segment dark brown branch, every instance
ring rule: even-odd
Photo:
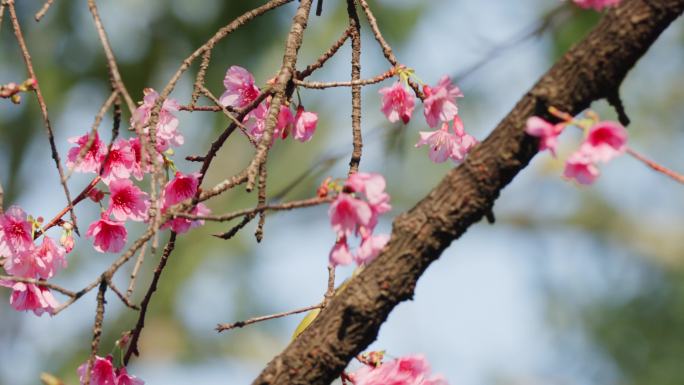
[[[351,116],[352,122],[352,127],[353,149],[349,165],[349,175],[357,172],[361,160],[363,143],[361,128],[361,85],[356,84],[351,86],[352,104],[352,112]],[[347,7],[349,22],[349,26],[351,30],[350,36],[352,44],[351,67],[351,77],[352,83],[359,82],[361,78],[361,67],[360,63],[361,53],[361,46],[360,23],[354,0],[347,0]]]
[[[130,344],[124,358],[124,365],[127,365],[132,355],[139,355],[138,348],[138,343],[142,330],[145,325],[145,317],[153,294],[156,290],[162,272],[165,267],[169,257],[175,247],[176,236],[176,232],[171,232],[170,238],[162,254],[159,264],[155,269],[153,279],[143,300],[140,306],[140,313],[135,327],[132,331]]]
[[[436,187],[412,209],[395,220],[391,240],[375,261],[351,280],[345,290],[337,294],[312,324],[279,355],[272,360],[253,384],[259,385],[294,384],[329,384],[343,371],[348,362],[375,339],[381,325],[396,305],[412,297],[417,280],[429,265],[438,258],[444,249],[491,210],[502,189],[525,167],[538,150],[538,141],[524,133],[525,122],[530,116],[537,115],[552,119],[546,112],[550,104],[576,115],[594,101],[603,98],[607,90],[617,90],[627,73],[667,26],[684,11],[684,0],[624,0],[621,6],[608,12],[594,30],[560,59],[518,103],[486,140],[476,147],[464,164],[450,171]]]

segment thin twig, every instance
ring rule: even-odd
[[[107,283],[108,285],[125,305],[130,308],[134,310],[140,310],[139,306],[138,306],[134,304],[125,296],[123,294],[115,285],[112,281],[111,279],[107,279]]]
[[[362,8],[365,14],[375,38],[381,47],[385,58],[391,63],[393,67],[397,67],[401,65],[389,45],[383,36],[378,26],[377,21],[366,0],[357,0]],[[422,100],[426,97],[421,90],[419,85],[409,79],[408,83],[414,91],[417,97]]]
[[[220,111],[232,121],[243,133],[247,137],[251,144],[255,146],[257,145],[253,138],[249,134],[247,129],[226,107],[222,105],[217,97],[208,89],[201,84],[199,87],[200,92],[214,103],[217,107],[221,108]]]
[[[101,275],[100,280],[100,284],[97,297],[97,305],[95,319],[93,327],[93,335],[91,345],[91,351],[86,370],[84,385],[90,385],[92,377],[92,370],[96,355],[98,351],[102,329],[102,325],[104,317],[105,305],[105,294],[107,287],[107,283],[105,277]]]
[[[71,207],[70,212],[72,223],[77,234],[79,234],[75,212],[73,210],[73,205],[70,192],[64,178],[64,172],[62,168],[60,158],[55,141],[52,126],[49,119],[46,102],[43,97],[38,79],[33,67],[31,58],[21,30],[14,5],[14,0],[6,0],[5,4],[8,6],[10,17],[12,24],[14,33],[21,51],[29,76],[35,80],[35,84],[34,89],[37,97],[51,149],[52,157],[55,163],[63,190],[66,197],[68,206]]]
[[[313,63],[309,65],[303,70],[297,72],[295,78],[300,80],[305,78],[311,75],[315,71],[323,66],[327,61],[329,59],[337,53],[337,52],[343,45],[349,37],[351,32],[352,27],[350,26],[345,30],[340,38],[324,53]]]
[[[328,197],[324,198],[317,197],[308,199],[284,203],[259,206],[252,208],[240,210],[222,215],[205,215],[205,216],[186,213],[177,213],[173,216],[195,220],[204,220],[220,222],[229,221],[233,219],[252,214],[256,214],[267,211],[286,211],[300,208],[316,206],[331,202],[333,199]]]
[[[4,210],[4,192],[1,181],[0,182],[0,215],[3,214]]]
[[[52,4],[54,0],[47,0],[43,5],[40,10],[36,13],[34,17],[37,22],[39,22],[45,15],[49,9]]]
[[[0,281],[7,281],[27,283],[45,287],[56,291],[69,297],[75,297],[76,293],[72,291],[55,284],[42,280],[35,279],[31,278],[18,277],[12,276],[0,276]]]
[[[329,263],[328,268],[328,280],[327,289],[324,295],[324,298],[321,304],[321,308],[325,308],[335,294],[335,266]]]
[[[255,233],[256,241],[260,243],[263,238],[264,228],[265,225],[266,211],[262,208],[266,206],[266,201],[267,197],[266,193],[267,171],[266,164],[262,164],[260,167],[258,189],[258,201],[257,206],[259,219]]]
[[[215,237],[225,240],[227,240],[233,237],[243,228],[248,224],[256,217],[256,213],[251,213],[244,216],[241,222],[234,226],[226,232],[219,234],[214,234]]]
[[[200,95],[201,89],[204,87],[206,72],[210,63],[212,50],[207,49],[202,55],[202,59],[198,73],[194,84],[193,91],[191,98],[190,106],[194,107]]]
[[[349,175],[357,172],[361,160],[363,143],[361,128],[361,85],[354,84],[352,87],[352,127],[353,149],[349,165]],[[347,0],[347,7],[349,20],[349,24],[352,29],[350,34],[352,45],[351,70],[351,77],[352,83],[360,82],[361,76],[361,67],[360,63],[361,53],[361,45],[360,24],[354,0]]]
[[[130,299],[134,291],[138,273],[144,261],[147,248],[143,246],[140,251],[137,258],[133,269],[130,275],[130,281],[125,298]]]
[[[34,235],[34,239],[36,239],[46,232],[49,229],[53,227],[62,223],[62,217],[74,207],[88,196],[88,192],[94,188],[100,180],[100,176],[96,176],[81,192],[73,201],[72,203],[64,208],[58,213],[45,225],[40,229],[36,230]]]
[[[217,332],[221,332],[237,328],[241,328],[248,325],[268,320],[280,318],[313,310],[321,308],[321,304],[320,304],[310,306],[289,311],[285,312],[262,316],[256,317],[242,321],[231,323],[218,324],[216,328]]]
[[[165,267],[169,257],[175,247],[176,236],[176,232],[171,232],[169,240],[162,254],[159,264],[155,269],[152,281],[144,298],[141,303],[139,316],[135,327],[131,333],[131,341],[124,357],[124,365],[127,365],[132,355],[139,355],[138,348],[138,342],[143,328],[145,324],[145,318],[149,304],[153,294],[156,290],[162,272]]]
[[[373,78],[367,79],[362,79],[350,81],[326,82],[310,82],[298,80],[293,80],[294,84],[305,88],[316,89],[323,89],[335,87],[353,87],[370,85],[379,83],[395,75],[395,70],[389,70]]]
[[[651,160],[642,155],[631,148],[627,148],[627,153],[636,159],[642,162],[652,169],[667,176],[676,181],[680,183],[684,184],[684,175],[678,173],[657,163],[657,162]]]
[[[135,111],[136,106],[127,89],[123,81],[117,65],[116,59],[110,44],[96,5],[95,0],[88,0],[88,7],[93,17],[94,22],[100,41],[105,53],[112,83],[112,87],[120,93],[123,97],[131,114]]]

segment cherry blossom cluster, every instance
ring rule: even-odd
[[[365,365],[355,372],[343,375],[343,383],[350,382],[355,385],[448,385],[448,383],[441,375],[431,375],[431,369],[429,364],[425,358],[421,355],[406,356],[382,363],[384,352],[370,352],[372,353],[362,355],[359,360]]]
[[[307,142],[311,139],[316,129],[318,118],[316,113],[306,111],[300,102],[294,113],[289,103],[281,104],[277,119],[277,123],[274,130],[273,139],[277,138],[286,139],[291,132],[293,138],[301,142]],[[254,76],[244,68],[237,66],[232,66],[227,70],[224,80],[225,91],[218,101],[225,107],[243,108],[247,107],[259,97],[261,91],[255,84]],[[267,116],[271,101],[270,95],[244,117],[243,123],[248,130],[248,134],[254,143],[259,141],[265,132]]]
[[[586,185],[592,184],[600,175],[599,164],[608,162],[626,151],[628,134],[625,128],[619,123],[611,121],[602,121],[594,112],[588,112],[585,119],[576,119],[552,108],[551,112],[562,119],[561,123],[554,124],[536,116],[528,119],[525,130],[528,134],[539,138],[539,151],[548,149],[555,158],[558,138],[566,126],[576,126],[582,128],[584,133],[584,139],[578,150],[571,154],[565,162],[564,177]]]
[[[125,367],[115,368],[111,354],[105,358],[98,356],[96,356],[92,366],[90,378],[90,385],[144,385],[144,381],[132,375],[128,374]],[[88,366],[88,360],[77,369],[77,371],[79,376],[80,384],[85,385]]]
[[[109,147],[100,139],[98,133],[94,131],[68,140],[76,146],[69,150],[68,155],[67,166],[76,171],[86,173],[95,173],[108,189],[109,198],[108,207],[103,209],[100,219],[92,223],[88,228],[86,236],[92,238],[95,250],[102,253],[119,253],[127,243],[126,221],[147,222],[150,205],[149,195],[136,185],[130,178],[140,181],[153,170],[152,162],[149,157],[145,157],[140,138],[118,139]],[[162,103],[155,129],[154,152],[155,161],[176,168],[168,156],[173,153],[173,148],[184,144],[184,138],[178,129],[179,123],[178,119],[174,114],[180,109],[176,100],[168,99]],[[164,215],[170,207],[195,196],[198,188],[199,174],[184,174],[176,172],[175,177],[165,185],[161,198],[161,209]],[[144,90],[144,100],[134,112],[130,122],[131,126],[141,128],[144,135],[150,136],[150,122],[152,111],[159,96],[157,92],[149,88]],[[183,233],[203,223],[182,218],[177,218],[163,224],[162,228],[169,228],[178,233]],[[99,203],[104,197],[104,192],[94,187],[88,193],[88,197]],[[192,214],[208,214],[208,209],[201,203],[193,208]]]
[[[384,177],[379,174],[358,172],[350,176],[343,184],[326,181],[319,195],[326,196],[330,190],[336,190],[338,193],[329,208],[330,223],[336,234],[336,241],[329,255],[329,261],[332,266],[347,265],[353,261],[360,265],[365,265],[374,259],[389,240],[389,236],[385,234],[374,235],[373,232],[378,222],[378,217],[391,210],[390,197],[385,191],[386,183]],[[359,246],[352,253],[348,241],[353,235],[360,239]]]
[[[61,244],[46,235],[42,237],[42,242],[38,246],[34,241],[34,233],[40,226],[40,222],[27,215],[19,206],[12,206],[4,214],[0,215],[0,256],[6,257],[3,266],[8,275],[15,277],[42,280],[50,279],[67,266],[66,255],[73,247],[73,240],[70,235],[62,237]],[[45,313],[52,314],[58,305],[49,288],[42,285],[4,280],[0,280],[0,286],[11,288],[10,304],[18,311],[32,311],[39,316]]]
[[[573,0],[574,3],[580,7],[585,8],[592,8],[598,11],[600,11],[607,7],[616,6],[622,1],[620,0]]]
[[[458,114],[458,107],[455,99],[464,96],[458,87],[454,85],[448,76],[443,76],[435,87],[423,85],[424,98],[423,102],[425,119],[429,127],[438,129],[431,131],[420,131],[420,139],[414,147],[420,147],[425,145],[429,146],[429,158],[436,163],[441,163],[449,159],[456,163],[462,162],[470,150],[478,143],[476,139],[465,132],[462,121]],[[386,87],[378,90],[382,97],[382,105],[381,110],[390,122],[394,123],[400,120],[405,124],[409,122],[415,106],[414,98],[409,90],[408,80],[413,74],[411,70],[402,67],[396,70],[401,78],[390,87]]]

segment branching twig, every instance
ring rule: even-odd
[[[37,22],[38,22],[42,19],[49,9],[52,4],[54,0],[46,0],[46,1],[41,8],[35,15],[34,17]]]
[[[343,45],[349,37],[351,32],[352,27],[350,25],[343,33],[341,37],[324,53],[313,63],[309,65],[303,70],[297,72],[295,78],[300,80],[305,78],[311,75],[315,71],[323,66],[327,61],[329,59],[337,53],[337,52]]]
[[[53,130],[48,115],[47,106],[43,97],[38,79],[34,70],[30,54],[23,36],[14,5],[14,0],[6,0],[4,4],[8,7],[10,18],[15,36],[18,43],[30,78],[34,79],[36,83],[34,87],[47,133],[53,159],[55,163],[60,179],[61,184],[69,206],[72,223],[77,234],[79,233],[75,214],[73,210],[73,205],[70,193],[67,185],[64,179],[64,172],[62,168],[60,158],[54,138]]]
[[[134,310],[140,310],[139,306],[136,305],[131,302],[130,301],[115,285],[112,281],[111,279],[107,279],[107,284],[114,292],[126,306]]]
[[[216,328],[217,332],[221,332],[237,328],[241,328],[248,325],[264,321],[285,317],[291,315],[297,314],[321,308],[321,304],[319,304],[310,306],[289,311],[251,318],[246,320],[230,323],[218,324]]]

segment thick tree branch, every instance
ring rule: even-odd
[[[352,279],[346,289],[337,295],[308,328],[265,368],[253,384],[329,384],[340,374],[350,360],[375,339],[381,325],[397,304],[412,297],[417,280],[431,263],[438,258],[444,249],[490,211],[501,190],[525,167],[538,150],[537,140],[523,133],[527,117],[538,115],[551,119],[545,111],[551,105],[574,114],[588,107],[590,103],[616,92],[627,73],[667,26],[684,11],[684,0],[625,0],[619,8],[610,11],[590,34],[561,58],[518,103],[486,140],[477,147],[463,165],[450,171],[436,187],[412,209],[395,220],[391,240],[380,256],[361,273]]]

